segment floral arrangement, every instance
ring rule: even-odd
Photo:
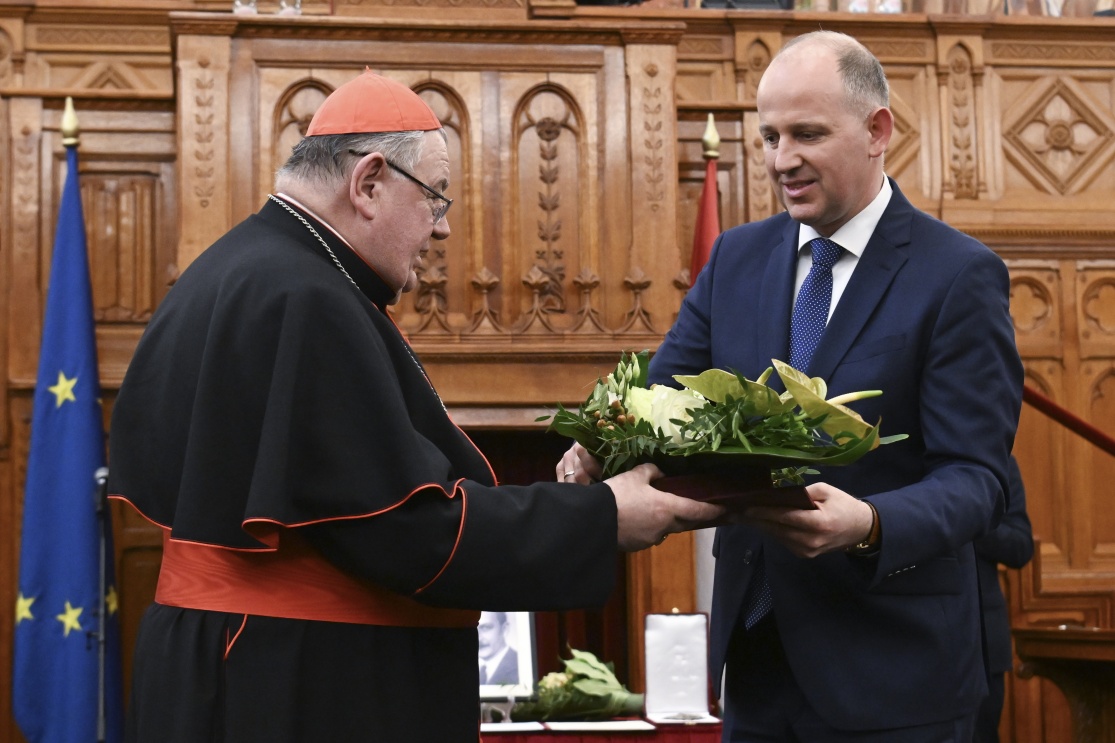
[[[905,434],[880,438],[879,423],[869,424],[845,404],[882,394],[879,390],[850,393],[827,399],[827,384],[821,377],[811,378],[778,359],[754,382],[735,372],[712,368],[697,375],[675,375],[681,389],[660,385],[647,386],[648,351],[623,355],[612,374],[598,380],[590,395],[576,411],[558,405],[552,418],[549,429],[574,439],[602,461],[605,476],[615,475],[642,462],[653,461],[667,471],[673,458],[697,455],[730,455],[736,463],[769,466],[773,485],[800,484],[812,466],[849,464],[879,445],[907,438]],[[766,383],[776,372],[787,390],[780,394]]]
[[[549,673],[536,684],[536,698],[516,704],[510,714],[512,721],[600,720],[641,714],[644,699],[643,695],[630,692],[616,679],[613,663],[602,663],[590,652],[571,649],[572,659],[563,659],[565,671]]]

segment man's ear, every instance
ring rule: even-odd
[[[384,181],[388,174],[386,161],[381,153],[373,152],[361,158],[354,167],[348,182],[350,200],[356,212],[365,219],[372,220],[382,205],[381,201],[384,193]]]
[[[880,157],[885,153],[893,133],[894,123],[893,115],[889,108],[880,107],[869,116],[867,124],[870,138],[869,153],[872,158]]]

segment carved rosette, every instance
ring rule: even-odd
[[[1085,186],[1091,175],[1109,164],[1115,152],[1115,121],[1110,113],[1093,103],[1090,96],[1068,78],[1060,77],[1040,83],[1032,90],[1025,107],[1008,122],[1004,133],[1005,151],[1031,181],[1051,192],[1065,195]]]
[[[948,53],[948,73],[947,82],[950,130],[948,143],[949,149],[949,186],[955,199],[978,199],[978,182],[976,169],[973,80],[971,55],[964,45],[957,44]]]

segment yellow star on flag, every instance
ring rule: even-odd
[[[116,613],[118,609],[118,597],[114,586],[110,586],[105,598],[105,604],[108,615],[110,616]]]
[[[77,377],[68,379],[62,371],[59,371],[58,378],[58,382],[47,389],[56,396],[56,409],[60,407],[66,401],[77,402],[72,391],[78,380]]]
[[[35,618],[29,609],[35,600],[35,597],[24,597],[21,592],[17,597],[16,614],[16,622],[17,626],[23,619],[33,620]]]
[[[81,607],[72,607],[69,601],[65,601],[65,612],[54,617],[63,624],[64,630],[64,637],[68,637],[71,630],[81,631],[82,629],[78,619],[83,610]]]

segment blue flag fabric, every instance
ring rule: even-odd
[[[111,540],[107,541],[105,555],[104,687],[99,686],[101,664],[99,601],[101,560],[100,523],[95,473],[105,465],[104,433],[94,331],[90,277],[79,183],[76,147],[67,146],[67,172],[57,224],[33,408],[29,458],[26,477],[14,650],[13,707],[16,721],[29,743],[69,743],[122,740],[122,691],[119,631]],[[98,718],[98,701],[103,689],[106,716]],[[110,531],[107,505],[104,512],[106,536]]]

